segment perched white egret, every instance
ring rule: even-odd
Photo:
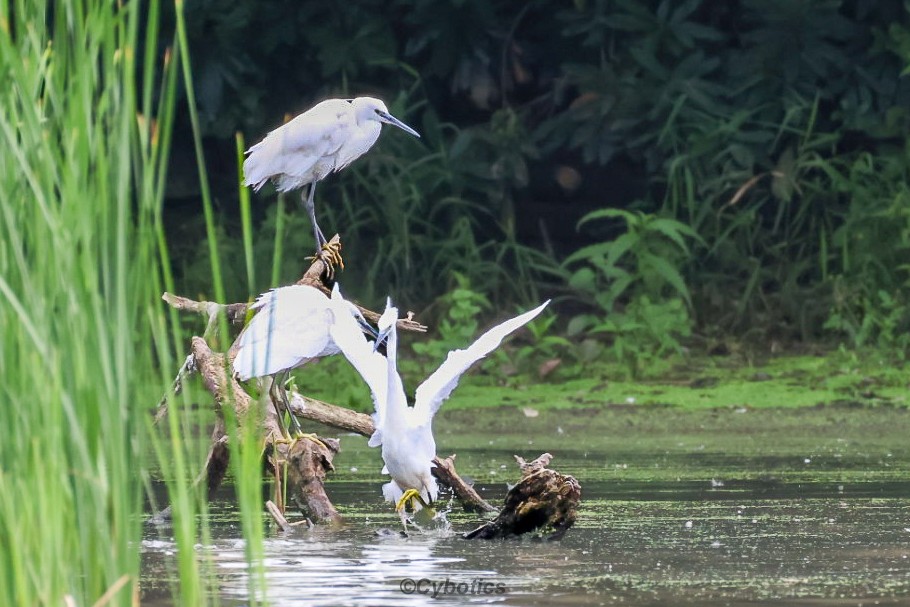
[[[437,498],[438,488],[431,471],[432,461],[437,452],[432,429],[433,417],[457,385],[460,376],[497,347],[504,338],[536,317],[548,305],[549,300],[536,308],[494,327],[482,335],[468,349],[450,351],[444,363],[416,389],[414,406],[408,406],[407,399],[397,368],[397,310],[389,301],[379,322],[377,343],[387,338],[385,358],[369,344],[353,319],[348,318],[335,323],[330,330],[335,344],[358,371],[371,389],[375,408],[375,430],[369,441],[371,447],[381,446],[385,470],[393,479],[382,488],[385,499],[394,503],[406,527],[405,505],[410,501],[415,509],[428,506]]]
[[[297,436],[314,437],[303,433],[299,422],[291,411],[284,385],[291,371],[319,358],[336,354],[340,351],[330,335],[330,328],[339,316],[349,320],[358,329],[376,336],[376,331],[368,324],[356,306],[340,297],[331,299],[314,287],[303,285],[293,285],[275,289],[262,294],[251,307],[256,313],[239,338],[239,347],[233,363],[234,370],[239,379],[244,381],[256,377],[272,376],[272,383],[269,392],[283,427],[283,415],[278,406],[278,396],[290,415]]]
[[[317,253],[325,248],[326,240],[316,221],[314,199],[316,183],[335,171],[341,170],[370,149],[378,139],[382,123],[391,124],[418,138],[416,131],[391,115],[383,101],[368,96],[352,99],[330,99],[323,101],[281,126],[268,133],[264,139],[246,151],[247,157],[243,164],[245,186],[252,186],[257,192],[270,178],[280,193],[310,185],[308,195],[300,198],[313,224]],[[335,250],[331,255],[340,262],[340,257]]]

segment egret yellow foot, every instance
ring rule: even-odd
[[[302,439],[306,439],[310,440],[314,442],[324,449],[329,449],[318,437],[315,433],[304,433],[299,431],[295,432],[295,436],[294,440]]]
[[[275,444],[287,444],[290,448],[297,442],[297,438],[285,437],[280,437],[278,438],[273,438],[272,442]]]
[[[311,440],[324,449],[328,449],[328,447],[320,440],[316,434],[312,433],[301,433],[297,432],[293,437],[285,437],[272,439],[274,443],[288,444],[290,450],[295,445],[298,440],[305,439]]]
[[[396,504],[396,510],[400,512],[404,511],[409,502],[413,511],[417,509],[412,502],[417,501],[425,508],[430,508],[429,504],[423,499],[418,491],[412,488],[407,490],[406,490]]]
[[[341,246],[340,242],[325,242],[315,256],[305,258],[311,260],[321,259],[326,266],[326,274],[329,280],[333,279],[335,272],[335,265],[339,266],[343,271],[345,268],[341,254]]]

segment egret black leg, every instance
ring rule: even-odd
[[[285,371],[280,387],[283,403],[289,415],[296,435],[300,436],[304,434],[300,423],[291,409],[287,393],[286,387],[285,387],[290,375],[290,371]]]
[[[279,425],[284,435],[282,438],[286,440],[290,438],[290,436],[284,422],[284,417],[279,405],[280,396],[278,395],[278,391],[276,378],[272,377],[271,380],[271,384],[269,388],[269,396],[275,410],[278,420]]]
[[[308,213],[314,228],[314,237],[316,244],[317,254],[327,242],[316,220],[314,198],[316,183],[315,181],[310,184],[308,195],[305,197],[301,194],[301,198],[305,211]]]
[[[285,386],[290,375],[290,371],[284,372],[284,380],[281,384],[280,389],[284,405],[291,419],[291,422],[294,427],[294,436],[293,441],[300,438],[310,439],[322,447],[327,448],[319,439],[315,433],[304,433],[301,424],[291,409]]]
[[[335,243],[329,244],[316,221],[314,199],[314,195],[316,184],[314,181],[310,186],[308,195],[305,197],[301,193],[301,200],[304,208],[309,215],[314,228],[314,237],[317,249],[316,256],[308,259],[320,259],[325,262],[327,275],[330,281],[334,278],[334,266],[338,265],[344,270],[344,264],[341,255],[339,243]]]

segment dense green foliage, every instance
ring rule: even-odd
[[[910,241],[907,134],[910,130],[910,22],[907,2],[876,0],[729,1],[711,0],[580,0],[572,4],[417,0],[306,3],[210,0],[191,3],[189,21],[204,129],[211,149],[226,149],[235,129],[253,139],[323,97],[376,93],[425,136],[420,141],[387,133],[371,153],[321,186],[317,206],[326,226],[342,231],[350,264],[343,278],[358,296],[377,301],[388,291],[417,309],[453,287],[457,271],[497,306],[559,293],[579,332],[596,324],[613,338],[629,337],[646,350],[662,347],[646,333],[669,331],[672,343],[693,329],[701,335],[738,335],[755,342],[833,337],[857,344],[906,345],[910,306],[906,294]],[[668,240],[639,240],[644,249],[620,255],[609,242],[638,229],[619,214],[575,225],[585,214],[604,208],[624,210],[661,222],[675,221],[687,228]],[[284,282],[295,276],[300,257],[310,249],[305,219],[293,212],[286,225]],[[254,198],[258,239],[271,245],[276,221],[268,193]],[[188,289],[205,289],[204,272],[192,271],[194,249],[182,252]],[[643,332],[638,326],[645,306],[658,306],[669,322]],[[227,191],[237,183],[233,158],[226,156],[216,173]],[[245,288],[239,272],[232,294],[245,297],[270,285],[263,281]],[[236,234],[228,192],[224,199],[223,233]],[[258,262],[265,269],[272,262],[265,247]]]

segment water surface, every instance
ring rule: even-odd
[[[910,455],[905,437],[910,417],[905,410],[720,411],[693,413],[663,411],[543,412],[535,419],[507,409],[481,414],[467,411],[441,418],[438,441],[440,453],[457,452],[459,471],[474,478],[483,495],[496,504],[517,476],[511,454],[533,457],[546,449],[556,456],[551,467],[578,477],[584,492],[578,524],[558,543],[529,539],[487,542],[462,540],[460,534],[478,524],[478,517],[454,509],[447,515],[451,530],[435,529],[401,538],[396,514],[381,499],[378,455],[361,437],[344,436],[330,495],[348,521],[344,529],[298,529],[286,535],[272,529],[266,544],[267,597],[276,605],[424,605],[430,595],[445,603],[522,605],[675,604],[724,605],[783,604],[910,604]],[[229,485],[213,503],[212,545],[197,549],[214,560],[220,595],[224,605],[249,603],[249,578]],[[148,528],[144,548],[144,602],[167,604],[168,563],[175,549],[167,528]]]

